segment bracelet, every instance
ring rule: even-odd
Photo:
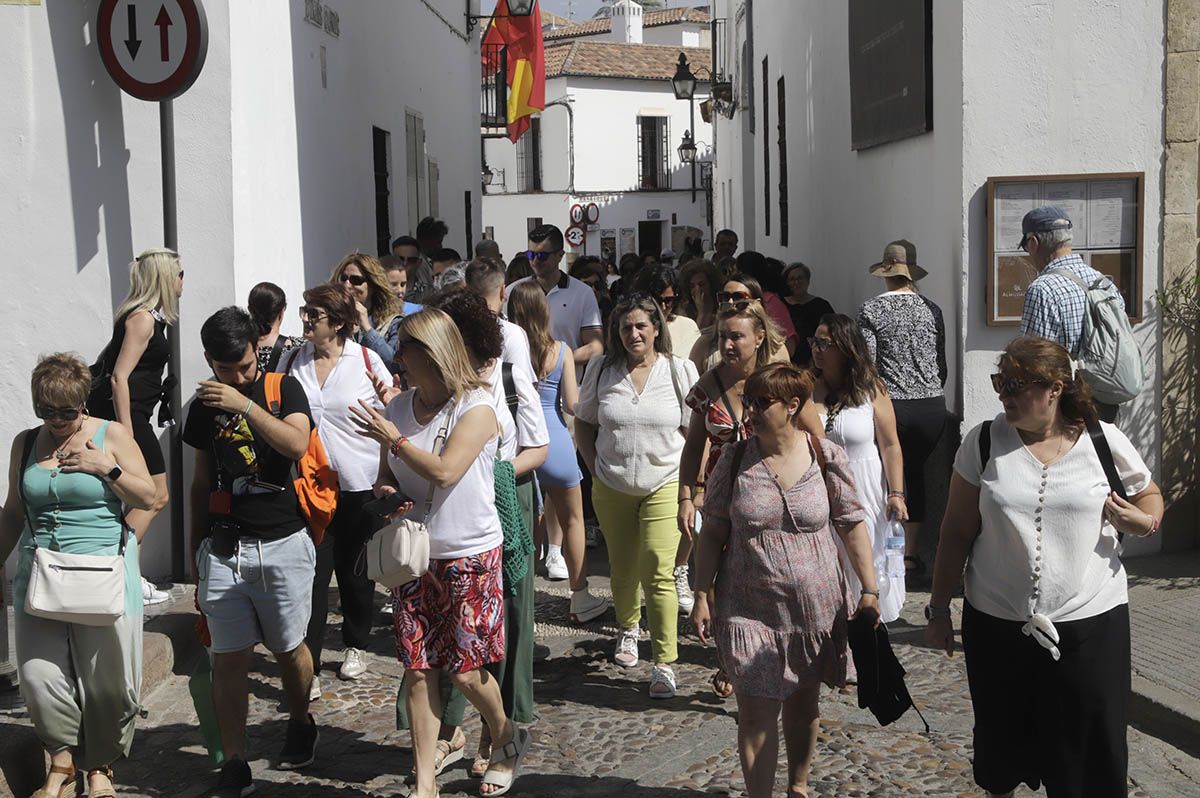
[[[871,595],[878,599],[880,596],[880,591],[876,589],[877,590],[869,590],[864,588],[860,591],[860,595],[863,596]]]
[[[902,490],[889,490],[886,498],[898,497],[902,498],[906,498],[906,492]]]
[[[253,399],[248,399],[247,407],[240,413],[244,418],[248,416],[254,404]]]
[[[404,435],[400,435],[393,441],[389,447],[389,451],[393,456],[398,458],[400,455],[400,447],[409,440]]]
[[[679,497],[678,501],[676,502],[681,505],[684,501],[689,502],[693,501],[693,497]]]
[[[1152,522],[1150,530],[1143,534],[1143,537],[1153,537],[1159,530],[1160,524],[1160,520],[1152,515],[1151,514]]]

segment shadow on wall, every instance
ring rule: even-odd
[[[1160,482],[1167,500],[1167,510],[1163,525],[1163,552],[1177,551],[1200,545],[1200,533],[1195,522],[1200,509],[1197,482],[1200,451],[1200,387],[1195,366],[1200,342],[1200,278],[1181,274],[1159,291],[1157,309],[1162,321],[1162,400],[1161,404],[1162,456],[1160,467]],[[1146,409],[1147,423],[1154,424],[1155,402]]]
[[[128,291],[128,263],[134,259],[127,169],[130,157],[125,141],[120,91],[103,67],[96,45],[95,23],[97,3],[74,0],[46,0],[46,10],[63,112],[77,273],[100,254],[101,217],[105,240],[104,252],[110,274],[110,290],[114,309]]]

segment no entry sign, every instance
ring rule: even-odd
[[[206,18],[200,0],[102,0],[98,11],[97,39],[102,60],[107,70],[121,89],[137,98],[153,101],[172,99],[188,89],[200,73],[207,53],[208,35]]]

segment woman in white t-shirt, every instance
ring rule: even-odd
[[[435,763],[440,716],[439,674],[442,669],[480,712],[496,745],[480,791],[485,796],[508,789],[531,738],[506,717],[498,682],[482,668],[505,658],[502,563],[503,530],[494,502],[494,473],[500,429],[491,388],[473,369],[461,335],[447,313],[428,308],[404,318],[399,329],[397,353],[412,388],[390,402],[382,415],[363,401],[358,416],[363,433],[384,444],[375,491],[380,498],[398,491],[410,499],[401,512],[428,525],[431,563],[425,576],[393,591],[396,602],[394,625],[399,659],[405,667],[408,715],[412,722],[417,796],[431,798],[437,794]]]
[[[605,355],[593,357],[587,367],[576,412],[576,444],[593,477],[592,500],[607,544],[614,602],[621,628],[613,661],[624,668],[637,665],[640,611],[639,586],[646,596],[654,663],[649,690],[651,698],[671,698],[677,685],[671,663],[677,659],[677,598],[673,569],[680,534],[675,523],[680,461],[686,427],[692,413],[683,400],[698,377],[692,362],[671,355],[670,332],[656,299],[640,292],[622,298],[611,314]]]
[[[311,614],[305,639],[312,654],[314,674],[319,674],[328,609],[328,590],[332,576],[336,574],[343,623],[342,637],[346,650],[338,677],[357,680],[368,671],[364,651],[368,648],[374,605],[374,584],[357,565],[367,540],[379,524],[376,518],[362,508],[373,498],[372,489],[378,470],[379,444],[358,434],[349,409],[363,399],[377,409],[383,408],[374,390],[371,375],[390,382],[391,376],[380,356],[349,339],[357,314],[353,299],[335,286],[321,285],[303,292],[304,305],[299,309],[306,341],[300,348],[282,354],[274,369],[297,378],[309,401],[314,424],[338,479],[337,509],[317,550]],[[322,694],[318,677],[314,676],[310,697],[313,701]]]
[[[952,590],[967,562],[962,631],[974,715],[974,780],[992,796],[1010,796],[1021,781],[1035,790],[1044,782],[1048,798],[1113,798],[1127,794],[1126,724],[1130,687],[1130,635],[1126,576],[1120,558],[1120,534],[1154,535],[1163,511],[1163,499],[1140,455],[1120,429],[1099,421],[1088,387],[1072,368],[1068,352],[1056,342],[1025,336],[1008,344],[992,380],[1005,412],[968,432],[958,452],[937,557],[925,638],[950,654],[954,645],[949,605]],[[1128,501],[1110,487],[1118,479]]]

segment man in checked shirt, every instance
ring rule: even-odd
[[[1124,304],[1120,291],[1106,276],[1092,268],[1072,251],[1072,223],[1065,209],[1058,206],[1042,206],[1029,211],[1023,218],[1020,248],[1027,253],[1038,274],[1025,292],[1021,327],[1022,333],[1056,341],[1065,347],[1073,358],[1077,358],[1087,301],[1084,289],[1066,274],[1073,275],[1091,286],[1097,279],[1106,281],[1105,289]],[[1096,402],[1101,419],[1112,423],[1116,418],[1118,406]]]

